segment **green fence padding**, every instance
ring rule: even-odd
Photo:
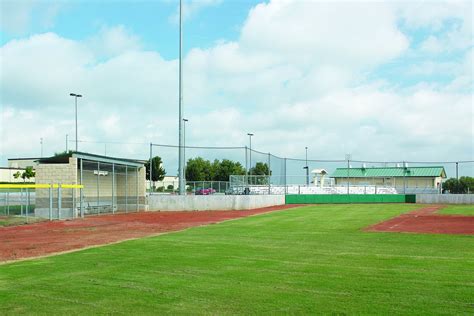
[[[286,204],[336,204],[359,203],[416,203],[416,195],[396,194],[370,194],[360,195],[352,194],[348,195],[344,194],[322,194],[318,195],[314,194],[295,194],[293,195],[286,195],[285,200]]]

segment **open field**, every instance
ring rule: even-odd
[[[41,259],[18,262],[0,266],[0,314],[15,313],[59,314],[156,314],[161,313],[184,314],[274,314],[292,313],[311,314],[317,313],[360,314],[474,314],[474,236],[384,233],[364,232],[365,227],[415,209],[417,205],[332,205],[310,206],[259,215],[159,236],[140,239]]]
[[[453,215],[463,215],[474,216],[474,205],[450,205],[438,211],[438,214]]]

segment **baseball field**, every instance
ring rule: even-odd
[[[172,314],[380,314],[474,315],[474,236],[467,234],[441,234],[367,231],[366,228],[423,207],[413,204],[342,205],[313,205],[270,212],[143,238],[36,259],[0,264],[0,314],[125,314],[134,315],[167,313]],[[445,209],[448,214],[472,215],[472,206],[457,206]]]

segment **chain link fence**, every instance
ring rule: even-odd
[[[354,179],[350,177],[336,179],[332,176],[338,168],[380,168],[443,167],[446,173],[446,178],[474,177],[474,160],[444,161],[412,161],[394,160],[390,161],[362,160],[350,156],[339,159],[319,159],[287,157],[282,157],[273,153],[261,151],[245,146],[228,147],[200,146],[185,146],[185,169],[187,161],[199,157],[210,161],[227,159],[239,163],[243,168],[247,176],[260,176],[263,170],[256,168],[258,164],[268,166],[267,180],[271,186],[275,188],[274,191],[267,189],[267,193],[281,191],[276,187],[281,186],[285,192],[316,192],[320,190],[313,187],[333,188],[325,191],[342,193],[353,192],[390,192],[393,187],[397,193],[442,193],[442,183],[438,186],[434,183],[423,181],[422,179],[410,180],[394,177],[366,177],[363,181]],[[160,156],[167,176],[174,180],[163,180],[155,185],[153,192],[175,194],[179,191],[178,166],[178,145],[134,143],[129,145],[138,158]],[[245,187],[225,183],[231,179],[212,179],[207,178],[198,180],[221,182],[220,188],[209,184],[192,183],[192,179],[186,179],[186,190],[188,194],[201,193],[200,189],[213,189],[220,193],[246,194]],[[96,144],[111,152],[119,143]],[[262,185],[261,183],[246,183],[253,186]],[[147,189],[151,191],[152,183],[148,182]],[[326,172],[323,178],[321,172]],[[263,188],[257,191],[264,191]]]

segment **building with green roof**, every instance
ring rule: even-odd
[[[348,180],[351,185],[366,185],[387,186],[400,187],[423,188],[431,188],[436,189],[440,187],[442,182],[446,177],[446,173],[443,166],[411,167],[405,166],[403,167],[372,167],[350,168],[338,168],[332,173],[331,177],[335,179],[336,185],[340,185],[347,184]]]

